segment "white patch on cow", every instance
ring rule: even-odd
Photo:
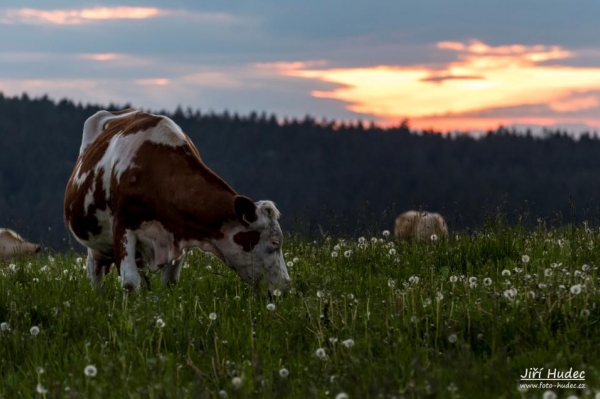
[[[84,214],[87,214],[89,206],[93,203],[94,197],[94,188],[92,185],[88,191],[85,196],[84,201]]]
[[[169,118],[163,118],[149,133],[149,140],[157,144],[166,145],[174,147],[186,145],[187,141],[183,132],[179,126]]]
[[[74,176],[75,176],[74,180],[75,186],[79,187],[86,181],[91,171],[86,171],[83,173],[81,173],[81,168],[83,163],[81,158],[80,157],[77,163],[77,167]]]
[[[110,112],[102,109],[87,119],[84,124],[82,142],[79,155],[81,156],[85,151],[95,140],[102,132],[105,123],[110,120],[127,116],[140,111],[134,110],[130,112],[119,115],[114,115]]]

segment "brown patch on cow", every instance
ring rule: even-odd
[[[260,239],[260,233],[257,231],[250,231],[246,232],[240,232],[234,235],[233,240],[234,242],[242,247],[244,251],[249,252],[257,245]]]
[[[135,112],[130,115],[107,120],[103,127],[103,134],[106,132],[113,133],[111,136],[117,133],[124,135],[132,134],[142,132],[157,126],[163,119],[163,117],[150,114],[143,112]]]

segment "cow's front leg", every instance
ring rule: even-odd
[[[180,277],[181,269],[183,263],[186,255],[182,255],[179,259],[174,260],[172,264],[165,265],[161,271],[161,275],[163,284],[168,285],[174,285],[178,283]]]
[[[120,237],[115,237],[115,240],[118,240],[120,260],[120,270],[122,289],[129,291],[133,291],[140,288],[141,278],[137,269],[136,254],[137,236],[133,231],[126,229]]]

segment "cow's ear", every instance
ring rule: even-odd
[[[235,210],[238,220],[245,224],[247,226],[257,220],[256,210],[256,206],[252,200],[245,196],[237,195],[234,199],[234,206]]]

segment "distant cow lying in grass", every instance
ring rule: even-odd
[[[448,231],[446,223],[442,216],[437,213],[422,212],[416,211],[407,211],[398,216],[395,222],[395,236],[397,240],[425,242],[435,241],[437,239],[446,239],[448,236]]]
[[[9,258],[13,256],[24,254],[31,254],[39,252],[41,250],[41,246],[37,244],[29,243],[18,234],[12,230],[3,228],[0,228],[0,258]]]
[[[99,287],[103,276],[115,262],[120,273],[122,287],[127,290],[139,289],[142,279],[137,269],[161,270],[163,283],[178,283],[185,252],[188,248],[196,247],[212,253],[238,274],[245,282],[254,286],[265,284],[273,294],[274,290],[286,291],[290,286],[290,279],[281,250],[283,236],[278,220],[280,213],[271,201],[253,201],[246,196],[240,195],[203,163],[197,150],[188,136],[168,117],[132,110],[118,112],[99,111],[85,122],[79,157],[66,189],[64,205],[64,215],[69,228],[78,241],[88,248],[87,267],[89,277],[94,287]]]

